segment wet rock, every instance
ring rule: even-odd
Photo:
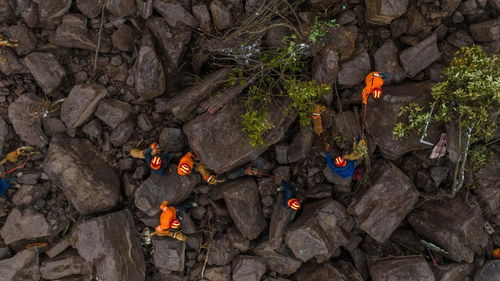
[[[20,74],[24,74],[28,73],[28,69],[22,64],[21,64],[19,59],[15,53],[11,50],[8,48],[2,48],[2,60],[0,60],[0,72],[6,75]]]
[[[104,2],[97,1],[91,0],[76,0],[76,5],[79,10],[87,17],[90,18],[96,18],[100,13],[102,9],[102,5]]]
[[[151,239],[153,245],[154,251],[153,255],[154,261],[155,266],[161,271],[165,272],[172,271],[184,271],[185,255],[185,246],[186,244],[180,241],[169,238],[161,237],[155,237]]]
[[[65,125],[64,124],[60,119],[56,118],[47,118],[42,121],[44,132],[50,137],[57,133],[61,133],[66,131],[67,130]]]
[[[207,267],[204,276],[204,278],[208,280],[209,281],[231,281],[231,266],[227,265],[229,266],[215,267]]]
[[[22,95],[12,103],[9,105],[8,112],[9,119],[17,135],[25,142],[30,145],[41,147],[43,147],[48,144],[48,139],[44,132],[42,131],[40,119],[35,117],[33,119],[27,112],[34,114],[41,113],[43,109],[43,100],[33,94],[30,93]]]
[[[110,209],[118,203],[120,196],[120,182],[116,171],[105,163],[99,151],[92,145],[82,139],[69,138],[61,134],[53,136],[46,156],[44,162],[44,170],[49,176],[52,182],[59,186],[73,206],[82,214],[89,214]]]
[[[486,21],[479,23],[470,25],[470,30],[475,41],[482,42],[491,42],[500,39],[500,17],[492,20]]]
[[[234,281],[260,281],[266,271],[266,268],[263,262],[260,258],[252,256],[241,255],[236,257],[232,265],[232,270],[233,272],[232,277]]]
[[[346,88],[355,86],[360,83],[364,81],[366,74],[370,72],[371,66],[370,59],[368,53],[365,51],[355,56],[348,61],[341,64],[340,69],[338,75],[338,83],[341,88]]]
[[[63,17],[62,22],[54,33],[51,34],[49,38],[50,43],[60,46],[70,48],[75,48],[91,50],[95,50],[97,47],[97,41],[89,37],[87,27],[87,19],[83,15],[77,14],[68,14]]]
[[[112,128],[116,128],[119,124],[127,119],[133,111],[133,110],[130,104],[123,102],[119,100],[109,98],[111,99],[105,99],[100,101],[96,111],[95,112],[95,116],[97,117],[105,123]]]
[[[123,24],[113,33],[112,38],[113,47],[119,50],[128,52],[132,52],[134,48],[134,45],[130,43],[135,41],[138,35],[138,32],[133,28],[126,24]]]
[[[39,262],[38,251],[36,247],[30,248],[17,253],[14,257],[8,259],[0,260],[0,280],[27,280],[40,280],[41,276],[40,277]]]
[[[389,280],[396,277],[400,280],[417,281],[423,280],[430,281],[434,281],[435,279],[433,273],[424,258],[420,256],[406,256],[404,257],[392,257],[378,260],[372,263],[370,267],[370,273],[373,281],[382,281]]]
[[[387,79],[384,79],[384,84],[387,85],[400,82],[406,77],[406,74],[402,67],[400,66],[398,58],[398,49],[393,41],[389,39],[374,53],[375,69],[381,72],[387,73],[391,76]]]
[[[44,27],[48,29],[54,29],[61,21],[62,16],[67,13],[70,8],[72,1],[70,0],[54,0],[52,1],[35,1],[38,5],[39,14],[39,18],[40,24]]]
[[[419,194],[410,178],[389,161],[381,160],[374,165],[371,176],[373,180],[372,185],[365,190],[359,195],[355,196],[348,209],[349,213],[355,216],[358,227],[366,232],[379,243],[385,242],[392,234],[406,216],[413,208],[418,200]],[[383,225],[379,222],[383,220]]]
[[[175,152],[180,152],[185,146],[186,142],[186,138],[184,134],[181,129],[173,128],[164,128],[161,132],[160,136],[159,137],[159,145],[168,151]]]
[[[178,68],[181,63],[188,46],[187,46],[191,39],[192,32],[188,29],[180,29],[176,30],[168,27],[167,20],[159,17],[153,17],[148,21],[148,25],[153,33],[160,43],[161,49],[163,53],[168,59],[168,68],[170,72],[174,71]]]
[[[339,55],[335,50],[331,49],[323,49],[319,54],[319,55],[314,57],[313,64],[313,71],[312,78],[319,83],[324,84],[334,84],[337,79],[338,71]]]
[[[277,248],[282,245],[285,231],[285,229],[295,214],[293,210],[283,207],[282,202],[282,196],[278,196],[276,202],[272,216],[269,228],[269,245],[273,248]]]
[[[440,52],[437,46],[437,36],[434,34],[412,47],[404,50],[400,53],[399,57],[404,69],[409,76],[413,77],[420,72],[432,64],[432,63],[440,58]]]
[[[209,7],[212,17],[213,23],[217,30],[222,31],[229,27],[233,24],[233,18],[229,8],[226,6],[222,0],[212,0],[210,3]]]
[[[23,64],[27,67],[35,79],[37,83],[47,95],[51,95],[55,91],[57,90],[63,81],[63,79],[66,75],[66,72],[59,62],[57,57],[51,53],[47,53],[33,52],[25,57],[21,60]]]
[[[159,207],[162,201],[167,200],[171,206],[175,206],[181,204],[191,193],[194,187],[199,183],[199,179],[194,174],[187,176],[180,176],[175,171],[166,175],[160,175],[152,174],[147,180],[143,182],[135,192],[135,200],[134,202],[137,208],[146,213],[150,216],[154,216],[160,213]]]
[[[119,17],[124,17],[131,16],[135,15],[136,11],[136,1],[132,0],[108,0],[104,3],[106,3],[106,9],[113,14]]]
[[[333,31],[326,35],[325,40],[325,44],[323,49],[328,49],[337,51],[341,61],[345,61],[354,53],[355,49],[355,44],[358,33],[358,29],[354,26],[343,27],[337,28]]]
[[[360,281],[364,280],[360,273],[356,270],[352,264],[341,260],[334,263],[327,262],[319,265],[311,263],[307,264],[300,268],[295,277],[297,281],[322,281],[331,280]]]
[[[102,280],[111,280],[138,281],[145,280],[145,264],[138,232],[135,227],[133,218],[129,210],[124,210],[88,220],[77,226],[71,242],[72,247],[78,250],[79,254],[96,269],[96,277]]]
[[[34,205],[37,200],[41,199],[47,195],[49,191],[47,187],[40,185],[23,184],[20,189],[16,192],[12,198],[12,202],[17,206],[28,207],[26,206]]]
[[[109,140],[114,146],[118,147],[122,145],[129,140],[132,135],[134,131],[134,124],[131,120],[120,123],[120,124],[111,132]]]
[[[35,49],[36,44],[37,40],[33,32],[25,25],[20,22],[19,21],[17,25],[13,25],[8,28],[8,31],[10,38],[13,38],[19,41],[17,47],[15,47],[16,53],[21,56],[27,55],[28,54]]]
[[[160,59],[155,50],[151,34],[146,34],[142,39],[141,46],[139,50],[138,56],[134,65],[135,79],[135,88],[138,95],[144,99],[151,99],[160,95],[162,95],[165,90],[166,85],[163,68]]]
[[[247,177],[229,182],[223,185],[220,190],[224,197],[224,199],[232,219],[236,226],[243,236],[250,240],[254,239],[265,229],[267,224],[263,216],[262,210],[256,184],[254,179],[250,177]]]
[[[448,36],[446,40],[452,45],[458,48],[460,48],[466,46],[470,46],[474,44],[474,40],[473,39],[468,33],[463,30],[459,30],[449,36]]]
[[[483,227],[484,221],[480,208],[478,204],[469,200],[469,206],[465,202],[465,195],[461,194],[450,200],[430,201],[423,204],[409,215],[408,220],[417,233],[425,239],[437,245],[445,250],[449,253],[449,258],[457,262],[463,262],[472,263],[474,258],[474,253],[481,253],[488,240],[487,235],[484,231]]]
[[[236,249],[232,247],[230,240],[227,235],[222,235],[214,239],[208,259],[208,264],[211,265],[223,266],[229,264],[235,258],[238,253]]]
[[[181,27],[186,26],[191,28],[195,28],[198,26],[198,22],[186,9],[181,2],[176,1],[164,0],[154,0],[154,8],[167,20],[168,24],[174,27]]]
[[[287,248],[283,246],[277,249],[272,248],[267,241],[260,244],[255,248],[251,250],[263,259],[268,269],[283,275],[290,275],[296,272],[301,265],[302,264],[299,260],[295,259]]]
[[[407,0],[397,1],[399,0],[377,0],[373,1],[367,1],[367,16],[366,21],[377,24],[389,24],[393,20],[401,16],[406,13],[408,6],[409,1]]]
[[[435,85],[429,81],[417,83],[405,83],[393,86],[384,87],[382,96],[383,102],[376,101],[372,99],[369,100],[366,115],[366,123],[365,127],[370,135],[373,137],[374,141],[379,147],[385,157],[392,160],[400,157],[407,152],[425,149],[430,147],[419,142],[420,134],[412,134],[401,140],[396,138],[392,133],[393,129],[397,122],[402,122],[402,117],[398,117],[400,108],[414,101],[421,105],[427,105],[430,99],[431,88]],[[428,131],[428,136],[426,139],[432,143],[437,143],[441,132],[431,125]]]
[[[74,86],[66,99],[61,106],[61,120],[65,123],[68,128],[76,128],[83,124],[95,111],[99,102],[108,93],[105,87],[95,83],[91,83],[89,84],[82,84]]]
[[[473,267],[473,266],[469,264],[451,264],[444,266],[440,266],[435,274],[435,280],[440,281],[465,281],[470,280],[468,276],[472,273]]]
[[[500,276],[500,260],[490,260],[485,263],[481,269],[476,272],[474,277],[474,281],[486,281],[495,280],[499,278]]]
[[[64,218],[53,218],[49,219],[42,214],[30,208],[22,209],[14,208],[10,213],[4,225],[0,230],[0,234],[6,245],[13,244],[20,241],[27,240],[29,241],[41,238],[50,238],[58,234],[65,227],[64,223]]]
[[[203,31],[209,33],[212,31],[212,25],[211,16],[208,8],[207,5],[203,4],[199,4],[197,5],[193,5],[192,8],[192,12],[194,17],[200,24],[199,23],[199,28]]]
[[[89,263],[87,262],[81,257],[75,253],[73,253],[54,259],[43,261],[40,267],[40,271],[42,278],[50,280],[63,278],[74,275],[89,275],[92,273],[92,269]]]

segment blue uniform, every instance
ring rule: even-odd
[[[160,169],[156,170],[150,169],[154,174],[165,175],[166,175],[167,171],[167,168],[169,164],[170,160],[174,158],[176,154],[174,153],[160,153],[159,155],[162,161],[162,163]],[[152,159],[155,155],[152,155],[152,150],[153,149],[149,148],[145,150],[144,154],[145,160],[148,166],[149,167],[150,167],[150,163]]]
[[[347,164],[343,167],[337,167],[334,162],[331,156],[327,151],[326,154],[326,158],[328,167],[336,174],[343,178],[347,178],[352,176],[354,174],[355,170],[356,164],[354,161],[348,160],[346,159]]]
[[[291,184],[284,181],[281,182],[282,188],[282,195],[283,201],[282,203],[285,208],[289,208],[288,203],[289,200],[295,198],[296,198],[296,194],[295,187]]]
[[[4,195],[7,192],[11,185],[10,184],[12,177],[7,177],[9,178],[0,178],[0,196]]]

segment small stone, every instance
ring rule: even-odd
[[[172,239],[165,239],[161,237],[152,237],[152,242],[154,250],[153,257],[155,266],[161,271],[183,271],[185,263],[185,246],[186,244],[180,241]]]
[[[114,146],[118,147],[122,145],[129,140],[132,135],[134,131],[134,125],[132,121],[126,121],[121,123],[111,132],[109,140]]]
[[[151,130],[153,127],[149,118],[148,119],[148,115],[145,113],[143,113],[139,115],[137,119],[137,123],[139,127],[141,130],[146,132]]]
[[[225,5],[223,1],[219,0],[212,0],[209,7],[212,15],[213,22],[217,30],[222,31],[226,29],[231,26],[232,23],[233,25],[233,18],[229,8]]]
[[[30,28],[20,22],[19,21],[17,25],[13,25],[8,28],[9,37],[18,40],[18,46],[15,47],[16,52],[19,56],[23,56],[28,54],[34,50],[36,46],[37,40],[34,34]]]

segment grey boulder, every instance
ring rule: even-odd
[[[27,67],[35,79],[37,83],[47,95],[50,95],[57,90],[64,80],[62,79],[66,76],[66,72],[62,66],[58,61],[58,58],[54,55],[50,53],[33,52],[28,55],[21,60],[23,64]]]
[[[42,129],[40,120],[42,116],[38,116],[44,110],[43,106],[44,100],[31,93],[27,93],[22,95],[12,103],[10,105],[8,109],[8,116],[17,135],[26,143],[33,146],[43,147],[48,144],[48,139]]]
[[[83,124],[95,111],[99,102],[107,93],[107,89],[98,84],[93,83],[89,84],[85,84],[75,85],[70,92],[68,96],[61,106],[61,120],[65,123],[68,128],[76,128]]]

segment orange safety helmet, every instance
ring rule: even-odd
[[[154,156],[157,152],[158,147],[158,143],[157,142],[153,142],[150,146],[150,148],[152,149],[152,153]]]
[[[321,115],[320,113],[312,113],[312,119],[318,119],[322,116]]]
[[[500,248],[496,248],[498,249],[493,250],[492,255],[493,258],[496,259],[500,259]]]
[[[177,219],[173,219],[170,224],[170,227],[174,229],[180,228],[181,224],[179,220]]]
[[[379,88],[375,88],[372,93],[374,98],[376,99],[380,98],[382,94],[382,90]]]
[[[162,162],[161,157],[157,156],[154,156],[151,161],[150,163],[150,167],[154,170],[159,170],[161,168]]]
[[[180,175],[189,175],[191,172],[191,168],[188,164],[184,163],[181,163],[179,166],[178,171]]]
[[[343,167],[347,165],[347,163],[345,159],[341,156],[337,156],[335,159],[335,163],[337,167]]]
[[[301,204],[300,203],[296,198],[293,198],[287,201],[289,202],[287,203],[288,207],[292,208],[291,209],[296,211],[300,209],[301,208]]]

